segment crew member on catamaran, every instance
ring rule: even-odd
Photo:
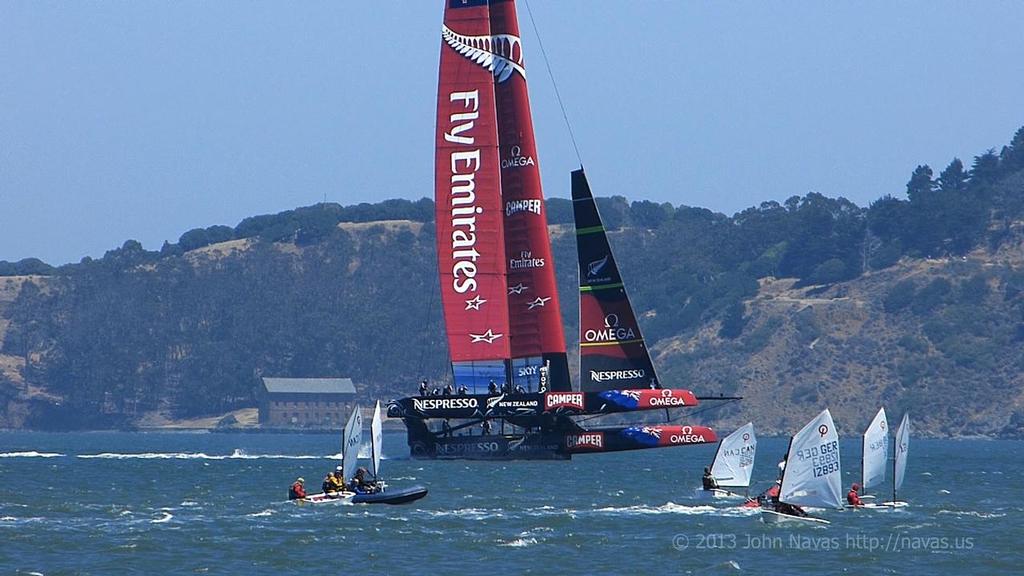
[[[429,393],[428,381],[425,379],[420,382],[419,388],[419,396],[427,396]]]
[[[458,394],[460,395],[464,395],[468,394],[468,388],[463,384],[461,384],[458,389]]]
[[[702,480],[704,490],[714,490],[719,488],[717,481],[711,472],[709,467],[704,467],[704,474]]]
[[[863,504],[858,494],[860,487],[859,483],[853,483],[849,492],[847,493],[846,498],[849,505],[856,506],[862,506]]]
[[[306,494],[304,486],[304,479],[300,477],[289,487],[289,499],[292,500],[301,499],[306,497]]]

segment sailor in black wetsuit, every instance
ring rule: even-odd
[[[710,468],[706,467],[704,469],[704,474],[702,480],[704,490],[714,490],[719,488],[717,481],[711,473]]]

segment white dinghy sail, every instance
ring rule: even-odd
[[[736,430],[720,442],[711,466],[711,472],[720,489],[705,490],[699,487],[696,492],[698,498],[743,498],[743,495],[726,489],[729,488],[749,488],[755,458],[757,441],[752,422],[748,423]]]
[[[893,494],[893,498],[892,502],[886,502],[882,505],[896,508],[908,506],[907,502],[899,500],[897,496],[898,492],[902,486],[905,476],[909,445],[910,427],[909,414],[905,413],[899,426],[895,434],[894,440],[893,477],[894,475]]]
[[[791,439],[787,462],[782,479],[779,501],[787,505],[838,509],[842,507],[842,482],[838,435],[830,412],[827,408],[807,424]],[[762,510],[762,521],[769,523],[788,521],[828,522],[822,519],[803,516],[795,516],[771,510]]]
[[[357,404],[353,409],[352,413],[345,427],[343,436],[342,457],[342,464],[343,478],[346,483],[351,481],[355,473],[357,465],[359,451],[362,444],[362,421],[361,410]]]
[[[865,491],[874,486],[878,486],[885,481],[888,458],[888,425],[885,411],[882,407],[862,435],[862,467],[861,488]]]
[[[379,481],[380,477],[380,465],[382,453],[382,427],[380,402],[379,399],[376,403],[372,421],[371,422],[371,445],[372,467],[373,478]]]

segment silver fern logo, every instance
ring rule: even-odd
[[[525,79],[521,41],[519,37],[507,34],[503,34],[484,36],[467,36],[456,33],[446,26],[442,26],[442,38],[448,45],[462,55],[491,72],[499,83],[504,82],[516,71]]]

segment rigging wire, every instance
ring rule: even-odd
[[[540,33],[533,16],[529,0],[524,0],[533,29],[553,87],[555,95],[568,131],[575,152],[581,168],[583,163],[579,148],[569,119],[554,76],[551,65],[544,48]]]
[[[430,322],[433,318],[433,311],[435,302],[440,294],[439,290],[430,290],[430,298],[428,304],[426,317],[423,326],[429,330]],[[424,365],[426,352],[431,347],[429,342],[431,338],[425,338],[424,343],[421,347],[420,356],[417,366],[417,371],[420,375],[419,378],[425,378],[425,370]]]

